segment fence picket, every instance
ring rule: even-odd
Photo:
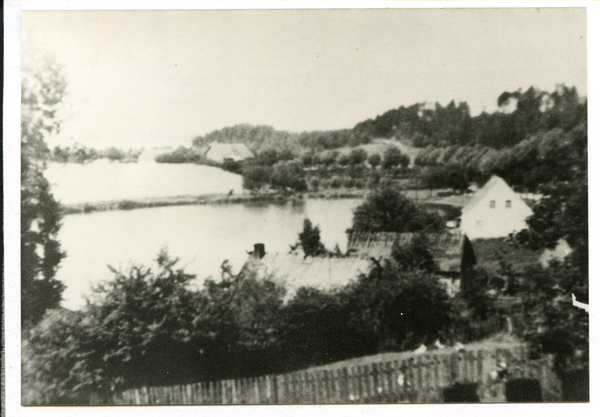
[[[482,401],[504,401],[503,380],[498,379],[498,371],[505,367],[510,378],[531,378],[540,380],[544,399],[560,400],[560,392],[550,359],[529,360],[527,347],[517,346],[513,348],[482,349],[475,351],[424,353],[404,360],[386,361],[375,360],[359,365],[350,365],[332,369],[310,369],[278,375],[201,382],[167,387],[143,386],[115,394],[111,400],[116,404],[314,404],[385,401],[433,403],[443,401],[443,389],[456,383],[476,383],[480,385],[478,392]],[[92,394],[89,402],[98,402],[99,397]]]

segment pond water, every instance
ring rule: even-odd
[[[105,201],[151,198],[160,198],[182,196],[227,193],[232,190],[237,194],[242,193],[242,179],[240,175],[230,173],[215,167],[193,164],[160,164],[151,162],[145,163],[110,163],[105,158],[88,164],[50,164],[44,173],[51,185],[54,197],[63,204],[89,203]]]
[[[327,249],[333,249],[337,243],[343,252],[346,248],[346,230],[351,226],[353,210],[361,203],[361,199],[309,200],[297,204],[272,205],[240,204],[177,206],[120,211],[97,212],[65,216],[58,238],[67,254],[56,276],[66,285],[63,307],[77,309],[84,305],[84,296],[90,293],[90,288],[103,280],[111,279],[113,275],[106,266],[125,267],[131,262],[151,266],[162,247],[167,248],[170,255],[180,258],[180,266],[190,273],[196,274],[195,285],[201,284],[206,277],[220,278],[220,266],[226,258],[232,265],[236,274],[242,266],[255,243],[264,243],[268,252],[288,252],[290,245],[295,243],[302,228],[304,218],[308,218],[321,229],[321,238]]]

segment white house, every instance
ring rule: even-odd
[[[503,179],[497,176],[492,176],[490,180],[480,189],[476,192],[466,206],[462,208],[461,225],[461,231],[471,239],[505,237],[512,233],[527,228],[526,219],[534,213],[518,194],[513,191]]]

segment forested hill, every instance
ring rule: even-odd
[[[558,128],[568,132],[585,119],[587,112],[587,100],[580,98],[575,87],[571,88],[561,85],[553,92],[540,91],[532,87],[525,91],[504,92],[497,99],[499,110],[493,113],[483,112],[480,116],[471,117],[467,102],[460,102],[457,106],[453,100],[445,107],[437,103],[433,106],[418,104],[391,110],[375,118],[360,123],[352,130],[373,137],[392,137],[407,140],[415,146],[422,147],[431,145],[437,147],[452,145],[482,145],[497,149],[513,146],[533,134]]]
[[[201,147],[213,142],[244,142],[256,153],[267,149],[291,150],[296,153],[303,149],[324,150],[367,143],[376,138],[394,138],[417,147],[444,147],[454,145],[479,145],[495,149],[512,147],[532,135],[558,128],[567,133],[575,127],[585,122],[587,115],[587,100],[579,96],[576,88],[559,85],[554,92],[541,91],[532,87],[524,91],[502,92],[497,99],[499,110],[492,113],[485,112],[472,118],[467,102],[461,102],[457,104],[453,101],[444,107],[438,103],[434,105],[419,103],[390,110],[374,118],[359,123],[352,129],[295,133],[277,130],[269,126],[238,125],[221,129],[193,139],[193,145]]]
[[[241,124],[214,131],[206,135],[193,138],[193,145],[201,148],[213,142],[229,143],[234,142],[244,142],[254,153],[270,149],[287,150],[297,153],[302,149],[313,149],[317,150],[332,149],[347,146],[353,147],[370,142],[370,137],[350,129],[326,131],[319,131],[296,133],[292,133],[285,131],[278,131],[270,126],[254,126],[246,124]]]

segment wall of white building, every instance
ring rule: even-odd
[[[527,227],[526,220],[533,213],[527,205],[502,179],[497,178],[489,189],[485,187],[478,191],[483,195],[474,195],[475,204],[468,204],[463,211],[461,218],[461,229],[470,239],[479,238],[489,238],[504,237],[512,233],[517,232]]]

